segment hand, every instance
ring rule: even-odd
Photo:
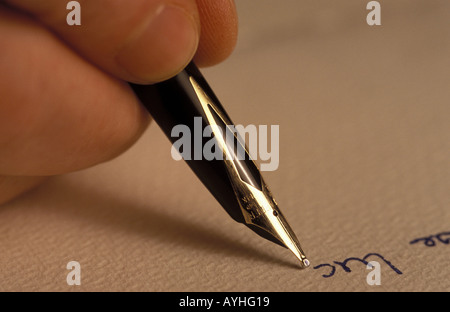
[[[149,118],[125,81],[140,83],[154,83],[170,78],[182,70],[193,57],[198,66],[213,65],[225,59],[233,50],[237,35],[237,18],[233,0],[135,0],[131,1],[111,0],[79,0],[81,7],[81,26],[69,26],[66,21],[67,11],[65,1],[55,0],[38,1],[32,0],[7,0],[0,3],[0,76],[0,204],[33,187],[49,176],[62,174],[86,168],[111,159],[122,153],[136,141],[147,127]]]

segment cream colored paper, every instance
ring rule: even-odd
[[[262,239],[231,219],[183,163],[171,159],[169,142],[154,123],[135,146],[114,161],[84,171],[53,179],[39,188],[0,208],[0,290],[85,291],[411,291],[450,290],[449,245],[450,215],[450,5],[449,1],[381,1],[382,26],[367,26],[365,1],[237,1],[240,20],[240,39],[234,55],[224,64],[202,71],[236,124],[280,124],[280,165],[277,171],[262,173],[312,263],[311,267],[303,271],[296,268],[296,259],[289,251]],[[372,270],[356,259],[343,263],[348,258],[379,261],[381,285],[369,285],[366,278]],[[81,265],[81,286],[68,286],[66,278],[70,271],[65,267],[72,260]],[[415,239],[429,238],[412,244]]]

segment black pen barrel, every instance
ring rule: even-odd
[[[303,252],[299,242],[264,181],[258,169],[249,154],[245,145],[245,138],[241,138],[238,129],[233,123],[195,64],[191,63],[180,74],[166,81],[153,85],[131,85],[138,97],[173,144],[173,147],[182,157],[201,181],[234,220],[244,224],[257,234],[292,251],[300,262],[301,269],[310,265]]]
[[[180,133],[173,133],[176,126],[183,125],[188,127],[191,133],[190,137],[191,151],[184,159],[196,175],[219,202],[232,218],[238,222],[244,223],[243,216],[227,171],[225,162],[221,160],[206,160],[203,156],[203,146],[206,141],[211,140],[211,137],[203,137],[203,132],[210,123],[205,112],[205,108],[202,104],[192,82],[192,77],[214,104],[214,113],[219,115],[227,124],[232,122],[212,90],[196,66],[192,62],[179,74],[173,78],[154,85],[142,85],[130,84],[142,103],[172,143],[176,142],[181,139]],[[246,175],[254,177],[253,181],[259,181],[261,177],[253,161],[241,161],[239,167],[246,171]],[[247,153],[246,158],[250,159]],[[201,119],[201,128],[199,125]]]

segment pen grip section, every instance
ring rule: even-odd
[[[186,143],[179,150],[187,164],[233,219],[242,223],[246,222],[242,212],[242,205],[237,193],[236,184],[246,183],[258,189],[262,189],[262,179],[256,166],[250,157],[245,146],[241,144],[237,134],[233,132],[231,126],[233,124],[214,93],[195,65],[191,63],[185,70],[175,77],[166,81],[153,85],[131,85],[136,94],[174,146],[179,145],[181,140]],[[209,155],[223,156],[212,159],[204,154],[206,146],[215,146],[208,149]],[[180,136],[183,129],[188,129],[190,134],[183,133],[183,137]]]

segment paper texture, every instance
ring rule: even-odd
[[[154,123],[135,146],[114,161],[76,173],[52,179],[37,189],[0,208],[0,290],[85,291],[450,291],[450,234],[450,36],[449,1],[381,1],[382,26],[367,26],[365,1],[258,1],[257,9],[252,1],[238,1],[240,20],[240,39],[234,55],[224,64],[202,71],[236,124],[280,125],[280,162],[277,171],[262,173],[312,264],[307,270],[298,270],[295,257],[287,250],[260,238],[244,226],[234,222],[201,184],[185,163],[173,161],[170,154],[170,143]],[[66,280],[69,261],[77,261],[81,268],[81,286],[69,286]],[[368,285],[368,277],[374,269],[367,268],[365,263],[374,260],[380,263],[381,285]]]

